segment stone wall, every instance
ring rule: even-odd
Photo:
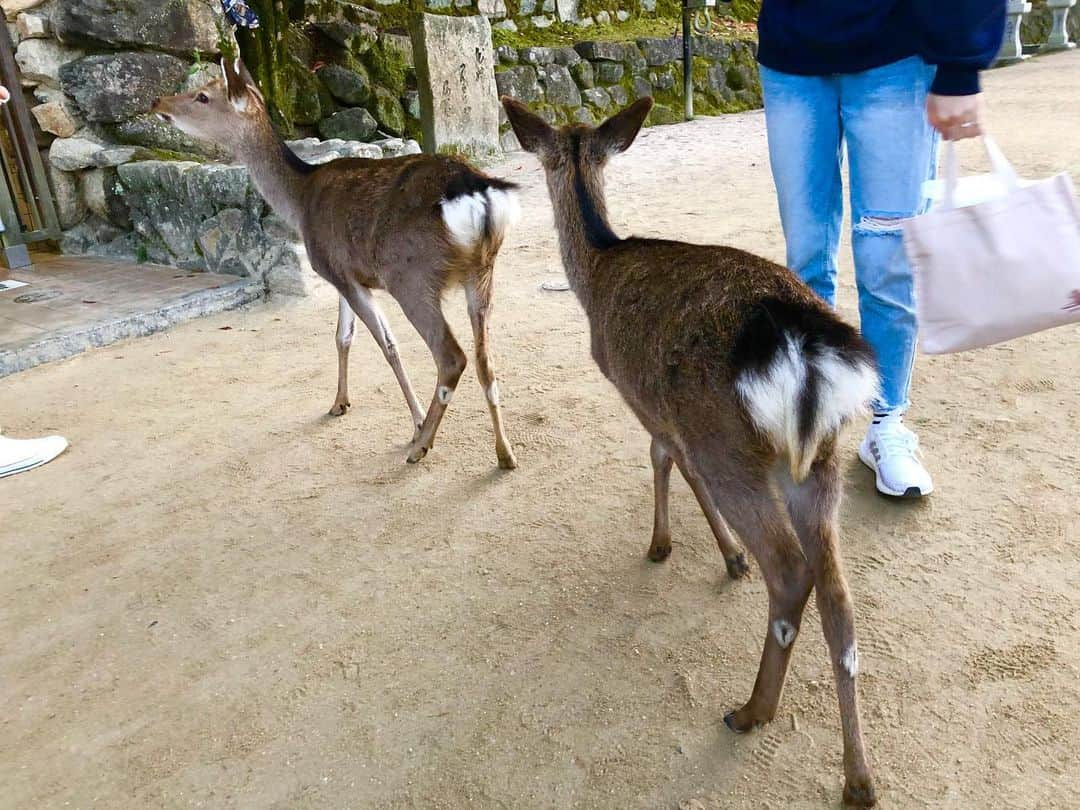
[[[576,122],[594,124],[636,99],[651,95],[657,101],[646,125],[678,122],[684,119],[682,41],[676,38],[641,38],[633,42],[583,41],[572,47],[499,47],[496,80],[499,93],[520,100],[553,124]],[[710,37],[694,37],[693,76],[695,114],[712,115],[761,107],[761,86],[755,62],[756,41],[726,40]],[[516,140],[507,123],[502,127],[504,149],[517,148]]]
[[[213,146],[193,140],[147,114],[156,96],[195,89],[220,74],[217,62],[222,44],[233,41],[214,0],[1,0],[63,230],[62,250],[170,264],[189,271],[212,271],[259,277],[280,290],[301,292],[306,283],[288,231],[257,196],[243,169],[219,165],[227,156]],[[276,83],[274,116],[304,156],[316,163],[341,155],[387,156],[419,151],[420,109],[408,19],[421,4],[434,12],[461,15],[482,13],[492,20],[497,42],[557,36],[571,42],[593,30],[609,38],[644,21],[660,31],[675,30],[677,22],[656,15],[673,11],[674,2],[593,0],[366,0],[296,0],[266,5],[279,11],[274,42],[281,50],[267,79]],[[653,95],[658,102],[649,123],[665,123],[682,119],[681,45],[677,39],[636,38],[624,42],[582,41],[572,47],[499,47],[497,89],[524,101],[554,123],[596,121],[639,96]],[[739,110],[760,105],[760,89],[753,63],[754,42],[699,38],[694,65],[695,107],[700,115]],[[239,43],[250,65],[260,57],[255,40],[245,33]],[[502,144],[509,149],[517,146],[503,121]]]
[[[223,32],[218,0],[2,0],[37,138],[58,209],[64,251],[166,263],[194,271],[211,271],[261,277],[281,291],[296,291],[304,285],[287,246],[295,239],[261,204],[242,169],[208,162],[226,156],[210,145],[195,141],[147,114],[155,97],[197,88],[221,74],[217,62]],[[307,28],[308,90],[298,99],[295,134],[334,140],[305,140],[297,145],[314,163],[342,155],[384,156],[419,151],[418,145],[399,136],[419,129],[416,93],[408,88],[411,54],[410,39],[333,16],[323,22],[301,21]],[[225,224],[238,226],[236,235],[225,236]]]

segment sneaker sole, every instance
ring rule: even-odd
[[[910,487],[902,492],[892,490],[885,485],[878,473],[876,463],[871,455],[867,453],[860,444],[858,455],[861,462],[875,473],[876,488],[879,493],[890,498],[901,500],[918,500],[929,496],[933,491],[933,486],[925,492],[918,487]]]

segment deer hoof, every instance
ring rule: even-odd
[[[745,713],[744,710],[732,710],[727,713],[723,719],[724,724],[733,732],[737,734],[742,734],[753,730],[761,726],[763,722],[753,719],[744,720],[740,718],[740,715]]]
[[[875,806],[877,802],[875,790],[871,780],[867,778],[863,780],[850,780],[846,782],[843,793],[843,802],[845,806],[866,808]]]
[[[649,560],[659,563],[665,561],[670,555],[672,551],[670,539],[665,543],[659,543],[654,540],[649,549],[647,555]]]
[[[730,558],[725,558],[725,562],[728,574],[733,579],[739,579],[745,577],[749,574],[750,570],[745,554],[742,552]]]
[[[347,400],[340,402],[335,402],[329,412],[329,415],[334,416],[340,416],[345,414],[351,406],[351,403]]]
[[[500,469],[507,470],[513,470],[517,468],[517,462],[513,452],[508,452],[504,454],[500,453],[498,456],[498,465]]]
[[[411,450],[406,460],[408,464],[413,464],[417,463],[427,455],[428,449],[422,446],[417,446]]]

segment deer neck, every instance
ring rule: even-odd
[[[301,229],[303,200],[309,174],[315,169],[294,154],[275,131],[268,118],[247,131],[236,148],[236,156],[248,169],[253,183],[258,191],[277,214],[299,233]]]
[[[552,198],[563,263],[572,289],[586,304],[590,293],[592,279],[602,265],[601,258],[603,252],[621,241],[609,226],[603,186],[602,170],[597,167],[586,168],[579,154],[579,143],[573,145],[573,160],[548,174],[549,190]]]

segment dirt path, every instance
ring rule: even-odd
[[[499,263],[495,336],[505,411],[521,467],[511,475],[498,472],[480,388],[468,370],[433,453],[419,467],[402,464],[410,424],[393,378],[373,343],[361,338],[352,354],[353,411],[341,420],[323,416],[335,393],[334,304],[331,294],[217,316],[0,381],[0,420],[9,436],[64,432],[73,449],[41,470],[0,482],[0,805],[7,807],[402,807],[774,808],[835,806],[842,786],[838,714],[825,651],[812,605],[776,724],[741,738],[726,732],[719,719],[749,695],[763,634],[766,598],[760,577],[732,585],[689,489],[679,480],[672,499],[675,554],[664,566],[644,560],[652,521],[646,436],[588,358],[585,321],[570,293],[541,293],[539,284],[559,271],[549,206],[533,159],[521,157],[502,169],[527,185],[526,218]],[[920,363],[914,414],[940,491],[925,505],[893,505],[875,496],[848,435],[848,495],[843,511],[843,543],[859,621],[865,730],[885,807],[1076,807],[1080,734],[1080,536],[1077,529],[1080,464],[1080,333],[1068,328],[981,353]],[[651,130],[609,172],[616,230],[730,243],[782,258],[760,113]],[[991,74],[994,132],[1026,175],[1080,171],[1080,53]],[[434,384],[427,352],[394,308],[391,316],[418,390]],[[452,318],[464,340],[468,318],[456,299]]]

